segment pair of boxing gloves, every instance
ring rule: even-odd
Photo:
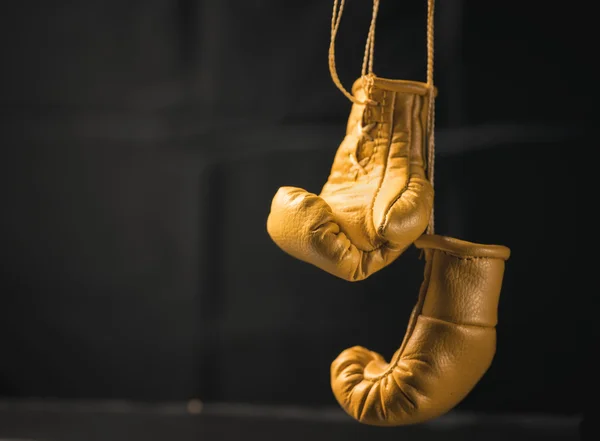
[[[372,77],[368,88],[362,80],[356,81],[351,91],[358,101],[352,107],[344,139],[338,149],[327,181],[319,195],[294,187],[281,187],[274,197],[267,223],[267,230],[273,241],[288,254],[348,281],[363,280],[390,264],[412,244],[425,251],[425,277],[402,344],[389,363],[379,354],[359,346],[344,350],[331,365],[331,386],[336,399],[343,409],[361,423],[382,426],[394,426],[424,422],[448,412],[467,396],[490,366],[495,353],[497,312],[505,262],[511,253],[505,246],[476,244],[453,238],[425,234],[433,207],[434,191],[426,175],[426,147],[429,94],[434,93],[426,83]]]

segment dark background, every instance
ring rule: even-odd
[[[331,1],[218,0],[48,1],[7,2],[0,17],[2,80],[0,84],[1,157],[0,278],[0,396],[5,398],[114,399],[155,402],[197,399],[207,402],[335,406],[329,386],[329,363],[345,348],[360,343],[389,357],[400,343],[422,278],[423,263],[412,248],[387,268],[361,283],[347,283],[286,255],[272,243],[264,228],[272,197],[280,185],[295,185],[318,193],[343,135],[350,104],[333,85],[327,69]],[[458,409],[480,412],[522,412],[578,416],[583,410],[579,382],[583,363],[578,331],[582,292],[575,289],[579,197],[576,171],[587,160],[581,147],[588,142],[592,105],[589,66],[582,61],[588,53],[585,13],[559,3],[515,1],[446,0],[437,2],[436,27],[437,140],[436,195],[436,232],[476,242],[505,244],[511,248],[501,299],[497,357],[491,369]],[[382,1],[378,22],[375,69],[378,76],[425,81],[425,0]],[[372,4],[367,0],[349,0],[339,36],[337,65],[347,88],[358,77]]]

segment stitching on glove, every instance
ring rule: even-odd
[[[465,256],[459,255],[448,251],[442,250],[437,250],[437,251],[446,255],[451,256],[460,260],[472,261],[485,259],[492,260],[496,259],[497,258],[489,257]]]
[[[386,177],[388,164],[391,153],[391,147],[393,128],[393,124],[390,128],[390,135],[388,140],[387,145],[388,150],[385,159],[382,176],[374,196],[371,203],[370,214],[371,212],[371,223],[374,231],[379,235],[379,227],[374,225],[374,210],[375,204]],[[395,110],[395,98],[396,94],[394,92],[392,95],[392,101],[391,110],[392,120]],[[382,125],[380,125],[378,135],[379,138],[381,131]],[[385,91],[384,93],[384,102],[385,100]],[[409,135],[409,141],[410,139],[410,133]],[[386,217],[384,215],[384,220]]]

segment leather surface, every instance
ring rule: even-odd
[[[274,242],[285,252],[345,280],[354,281],[365,279],[393,261],[424,232],[427,226],[433,202],[433,190],[425,175],[425,157],[428,87],[424,83],[396,80],[388,80],[374,77],[372,86],[365,88],[361,79],[355,81],[352,94],[362,101],[368,98],[378,103],[365,105],[353,104],[346,129],[346,135],[336,153],[328,180],[318,195],[290,186],[280,188],[273,200],[267,223],[267,230]]]
[[[337,401],[348,414],[362,423],[380,426],[394,426],[420,423],[446,413],[466,397],[490,366],[495,354],[497,313],[505,263],[511,253],[508,248],[496,245],[480,245],[456,239],[424,234],[414,245],[424,250],[426,258],[425,275],[417,303],[412,314],[404,340],[388,364],[380,354],[358,346],[348,349],[341,353],[331,365],[331,386]]]

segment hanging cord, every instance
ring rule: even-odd
[[[331,37],[329,51],[329,68],[333,82],[338,88],[349,100],[358,105],[371,104],[377,104],[368,98],[362,102],[345,89],[337,73],[335,58],[335,41],[339,28],[343,11],[345,4],[345,0],[334,0],[331,27]],[[371,21],[364,54],[361,75],[365,91],[367,91],[370,81],[372,81],[373,73],[374,46],[376,22],[380,0],[373,0],[373,8]]]
[[[434,72],[434,14],[435,0],[428,0],[427,31],[427,84],[429,88],[429,92],[428,99],[429,103],[428,110],[428,137],[427,141],[428,153],[427,152],[428,160],[428,178],[433,189],[434,187],[435,146],[435,90],[433,78]],[[435,230],[434,221],[434,209],[433,205],[427,230],[427,234],[433,235]]]

